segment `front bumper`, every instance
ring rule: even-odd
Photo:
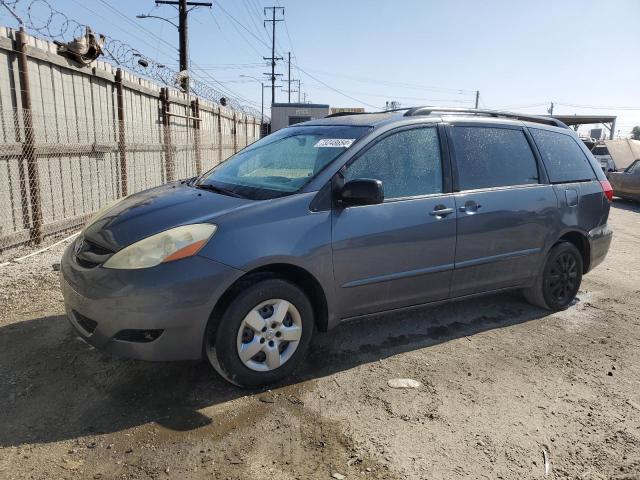
[[[589,270],[590,271],[601,263],[605,258],[609,250],[613,234],[612,230],[607,223],[590,231],[588,235],[590,255]]]
[[[69,321],[83,339],[95,347],[117,355],[146,360],[164,361],[201,359],[202,354],[202,344],[204,332],[210,315],[217,301],[230,285],[241,276],[244,272],[202,257],[196,256],[146,269],[134,270],[117,270],[98,267],[85,269],[74,261],[72,244],[65,252],[61,262],[61,286]],[[143,332],[161,332],[157,338],[133,341],[122,332],[131,330]]]

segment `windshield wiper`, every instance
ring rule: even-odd
[[[193,186],[197,188],[211,191],[225,195],[237,198],[244,198],[243,196],[235,192],[219,187],[209,184],[198,184]]]

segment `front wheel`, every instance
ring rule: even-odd
[[[242,387],[256,387],[273,383],[286,377],[302,362],[308,350],[314,327],[313,309],[305,293],[296,285],[281,279],[265,279],[252,284],[237,295],[227,308],[215,329],[211,325],[205,335],[205,351],[209,361],[218,373],[230,382]]]
[[[534,286],[524,290],[525,298],[531,303],[542,308],[557,311],[566,309],[574,299],[580,287],[583,269],[582,255],[572,243],[562,242],[553,247],[548,254],[543,271],[538,277]]]

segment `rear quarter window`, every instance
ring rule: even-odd
[[[549,178],[552,183],[560,183],[580,181],[595,180],[596,176],[586,156],[576,141],[572,136],[545,130],[530,128],[531,133],[546,167]]]

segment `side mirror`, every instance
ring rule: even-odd
[[[348,182],[340,189],[338,196],[338,200],[342,206],[348,207],[348,206],[371,205],[383,203],[384,197],[383,183],[379,180],[371,179],[356,179]]]

